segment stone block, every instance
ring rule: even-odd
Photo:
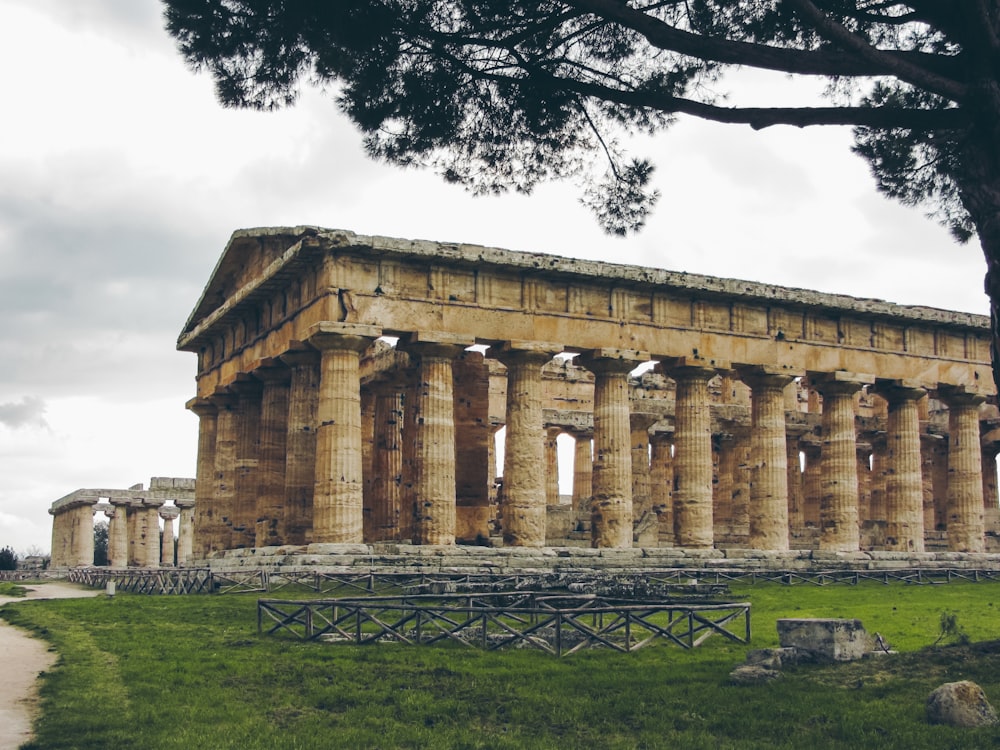
[[[998,721],[997,713],[989,702],[982,688],[969,680],[942,684],[930,694],[926,703],[926,714],[928,722],[935,724],[943,724],[959,727],[975,727],[996,725]]]
[[[810,618],[799,619],[785,618],[776,622],[780,645],[784,648],[793,648],[818,661],[849,661],[862,658],[871,648],[871,639],[859,619]]]

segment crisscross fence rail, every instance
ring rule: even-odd
[[[453,643],[490,650],[515,647],[536,649],[561,657],[589,648],[605,648],[628,653],[659,641],[689,649],[697,647],[713,634],[746,645],[751,637],[750,603],[667,603],[660,601],[617,600],[593,595],[570,595],[547,592],[510,592],[502,594],[456,595],[375,596],[304,601],[265,599],[258,600],[258,632],[304,639],[363,644],[394,642],[415,645]]]
[[[267,572],[262,570],[220,574],[205,568],[163,569],[134,569],[79,568],[69,571],[68,581],[94,587],[105,587],[110,582],[114,582],[117,590],[133,593],[162,595],[179,594],[255,592],[267,592]]]

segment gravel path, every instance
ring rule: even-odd
[[[0,662],[4,667],[4,674],[0,684],[0,750],[14,750],[32,738],[31,726],[38,710],[37,680],[40,673],[52,667],[58,657],[45,642],[33,637],[26,631],[15,627],[0,618]],[[102,592],[60,582],[26,585],[29,590],[27,597],[0,597],[0,605],[34,599],[68,598],[95,596]]]

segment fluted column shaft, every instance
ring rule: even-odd
[[[178,567],[187,565],[193,558],[193,539],[195,508],[196,501],[188,499],[176,499],[175,503],[179,509],[177,553],[177,563]]]
[[[128,568],[128,529],[126,504],[120,502],[116,503],[112,498],[113,511],[109,514],[108,551],[108,558],[109,566],[113,568]]]
[[[790,535],[801,534],[805,526],[802,468],[800,458],[799,434],[786,434],[786,464],[788,499],[788,522]]]
[[[263,389],[259,381],[243,375],[231,386],[238,394],[237,419],[235,490],[233,500],[230,548],[250,548],[255,546],[258,496],[260,487],[258,470],[261,433],[262,395]]]
[[[361,410],[359,365],[361,352],[370,346],[378,334],[372,327],[347,324],[323,325],[309,337],[308,342],[320,351],[320,383],[316,417],[317,427],[314,495],[313,500],[313,543],[363,543],[363,480]]]
[[[217,484],[215,478],[215,455],[217,436],[217,407],[208,399],[195,398],[188,402],[186,407],[199,417],[199,433],[196,468],[195,503],[193,526],[192,553],[203,559],[213,550],[213,524],[217,527],[218,508],[215,492]],[[127,567],[127,533],[126,536],[126,555],[120,567]],[[121,510],[123,526],[125,524],[125,510],[123,506]]]
[[[661,546],[674,546],[673,489],[674,479],[672,449],[672,434],[655,432],[651,435],[650,478],[650,492],[651,506],[658,519],[658,541]]]
[[[1000,446],[994,443],[982,446],[982,464],[984,511],[984,531],[994,533],[1000,530],[997,525],[1000,520],[1000,506],[998,502],[998,479],[996,460]]]
[[[666,372],[677,384],[675,413],[674,456],[675,489],[674,502],[676,542],[678,546],[692,548],[712,548],[713,542],[711,413],[707,382],[715,375],[715,368],[691,366],[670,369]]]
[[[820,443],[808,441],[800,443],[805,459],[803,474],[803,515],[805,525],[818,528],[820,524],[822,489],[822,447]]]
[[[632,466],[628,373],[649,356],[642,353],[608,349],[593,351],[580,356],[580,364],[595,374],[594,405],[594,449],[592,483],[591,524],[591,543],[594,548],[631,548],[633,539]]]
[[[208,533],[210,534],[209,551],[230,549],[232,545],[232,524],[236,486],[237,434],[237,423],[236,398],[233,394],[218,392],[211,398],[217,409],[216,432],[216,443],[214,453],[214,503],[210,509],[211,521],[208,525]]]
[[[97,501],[95,497],[93,501],[82,501],[68,512],[71,520],[71,551],[68,563],[70,567],[85,566],[92,566],[94,562],[94,539],[93,508]]]
[[[986,398],[971,389],[941,386],[938,392],[949,408],[948,493],[947,533],[949,550],[959,552],[984,552],[984,531],[981,452],[978,407]]]
[[[886,435],[887,447],[885,473],[886,528],[886,546],[889,550],[924,552],[923,484],[921,466],[920,432],[918,402],[927,393],[923,388],[896,381],[885,383],[880,381],[878,391],[888,403],[887,431]]]
[[[748,546],[753,549],[777,550],[781,551],[789,549],[787,445],[785,423],[785,389],[800,373],[778,373],[762,366],[740,369],[741,378],[751,389],[751,461],[749,531]]]
[[[572,503],[574,511],[580,513],[585,512],[589,514],[592,497],[592,476],[593,470],[592,447],[592,437],[588,434],[575,434],[574,456],[573,495]]]
[[[643,547],[657,546],[658,541],[658,520],[652,509],[650,463],[650,445],[649,428],[659,419],[659,415],[633,412],[630,416],[632,467],[633,535],[633,542]]]
[[[545,432],[545,483],[546,505],[559,505],[560,487],[558,447],[558,436],[563,432],[561,427],[546,427]]]
[[[735,481],[738,468],[737,445],[735,434],[729,431],[713,435],[713,455],[715,479],[713,483],[713,510],[712,514],[714,539],[730,541],[734,533],[734,503]]]
[[[545,349],[519,349],[507,344],[497,355],[507,368],[506,429],[503,480],[503,497],[500,510],[502,534],[505,546],[545,546],[547,486],[546,476],[551,469],[548,465],[548,435],[543,423],[541,367],[551,359],[552,352]]]
[[[860,543],[858,505],[858,486],[855,419],[855,395],[864,385],[874,381],[873,377],[840,372],[815,376],[813,381],[823,397],[822,426],[823,433],[822,456],[822,490],[820,523],[821,533],[819,543],[820,549],[835,551],[858,551]]]
[[[317,415],[320,383],[319,355],[314,350],[287,351],[280,359],[291,368],[287,426],[284,499],[284,523],[286,544],[303,544],[312,541],[313,503],[316,474],[316,459]]]
[[[142,567],[159,568],[161,556],[160,508],[163,504],[162,500],[145,499],[142,512],[145,517],[143,525],[145,536],[145,543],[144,548],[146,557]]]
[[[374,442],[371,522],[373,541],[395,540],[399,538],[400,526],[399,522],[402,487],[403,445],[403,396],[397,387],[385,385],[376,390],[374,421],[375,438]]]
[[[163,519],[163,525],[160,549],[160,557],[159,561],[162,566],[171,567],[175,565],[175,547],[174,520],[180,515],[177,508],[164,507],[159,510],[159,517]]]
[[[263,382],[263,392],[261,397],[260,428],[257,475],[259,489],[256,502],[255,525],[255,547],[275,546],[285,543],[285,474],[287,447],[290,383],[290,372],[288,368],[273,361],[255,371],[254,375]]]

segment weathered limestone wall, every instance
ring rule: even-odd
[[[982,471],[988,432],[1000,425],[990,371],[988,322],[983,317],[745,282],[486,248],[389,239],[306,227],[235,232],[177,344],[198,356],[197,397],[189,404],[200,418],[197,518],[192,554],[260,545],[399,540],[422,544],[502,544],[533,547],[559,542],[609,547],[676,545],[687,550],[742,546],[771,552],[815,547],[837,553],[868,547],[919,552],[923,544],[982,550],[1000,520],[994,480]],[[577,439],[572,508],[560,507],[554,440],[563,431]],[[503,485],[497,493],[495,434],[505,426]],[[645,361],[658,363],[654,372],[632,372]]]

